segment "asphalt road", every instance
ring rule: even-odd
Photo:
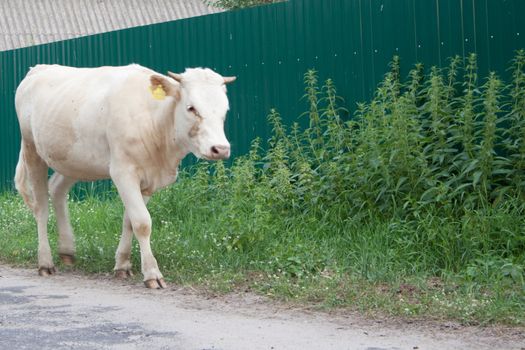
[[[221,349],[225,350],[242,349],[355,349],[378,350],[413,349],[525,349],[525,333],[518,329],[505,330],[497,329],[467,328],[451,323],[439,324],[368,320],[356,315],[333,315],[294,309],[289,306],[274,303],[249,293],[210,299],[188,289],[172,287],[165,290],[146,290],[139,281],[117,281],[109,277],[84,276],[71,272],[59,272],[59,275],[46,278],[38,277],[35,270],[19,269],[0,265],[0,349],[149,349]]]

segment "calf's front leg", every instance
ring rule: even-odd
[[[140,183],[133,174],[112,174],[112,178],[116,186],[125,207],[125,215],[127,215],[133,232],[136,238],[139,243],[141,255],[141,267],[146,287],[154,289],[162,288],[166,288],[167,286],[160,271],[156,260],[151,250],[150,241],[152,224],[150,215],[146,207],[146,203],[147,199],[142,196],[140,188]],[[117,251],[117,260],[119,251],[125,253],[131,246],[131,237],[129,237],[129,232],[123,229],[123,235]],[[126,218],[123,223],[126,224]]]

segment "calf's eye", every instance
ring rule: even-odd
[[[189,105],[186,107],[188,112],[195,113],[196,113],[196,111],[195,107],[194,107],[190,105]]]

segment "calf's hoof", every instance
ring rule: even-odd
[[[133,274],[131,270],[117,269],[119,270],[115,270],[115,278],[120,279],[126,279],[133,276]]]
[[[144,281],[145,286],[150,289],[162,289],[167,288],[167,285],[163,278],[159,278],[161,279],[152,279]]]
[[[40,267],[38,271],[38,273],[39,275],[44,277],[56,274],[56,270],[55,267]]]
[[[75,257],[74,255],[66,254],[59,254],[61,260],[64,265],[66,265],[70,266],[74,265],[75,261]]]

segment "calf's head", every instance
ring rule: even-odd
[[[225,159],[230,156],[230,145],[224,133],[224,124],[229,105],[226,93],[226,84],[234,81],[236,77],[223,77],[210,69],[195,68],[186,69],[184,73],[178,74],[168,72],[168,74],[175,82],[169,80],[164,77],[153,75],[150,80],[153,86],[162,85],[167,94],[175,98],[176,103],[174,119],[174,139],[197,157],[212,160]]]

